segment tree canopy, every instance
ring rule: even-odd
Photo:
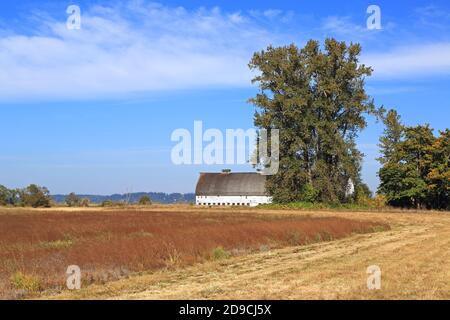
[[[255,53],[249,65],[250,69],[260,72],[252,81],[258,84],[260,92],[249,101],[257,107],[253,121],[257,127],[267,129],[275,128],[280,130],[279,156],[280,164],[278,173],[267,178],[267,189],[277,202],[305,201],[341,202],[345,200],[348,181],[352,180],[356,187],[361,183],[360,173],[363,154],[356,147],[355,140],[358,134],[367,124],[365,116],[369,114],[379,116],[383,109],[376,108],[372,100],[365,92],[365,78],[371,75],[372,69],[358,62],[362,47],[358,44],[348,44],[327,38],[322,51],[319,42],[310,40],[303,49],[292,44],[284,47],[269,47],[265,50]]]
[[[449,209],[450,205],[449,197],[450,187],[450,129],[440,132],[440,137],[435,137],[429,125],[407,126],[402,125],[400,118],[396,112],[391,109],[384,119],[385,129],[384,134],[380,139],[380,146],[382,155],[379,160],[382,166],[379,172],[380,182],[379,193],[385,195],[390,205],[403,207],[420,208]]]
[[[19,195],[20,193],[20,204],[24,206],[41,207],[51,207],[51,199],[49,191],[46,187],[41,187],[35,184],[32,184],[25,188],[20,190]]]
[[[66,204],[70,207],[74,207],[79,206],[81,201],[79,197],[73,192],[67,196],[65,200]]]

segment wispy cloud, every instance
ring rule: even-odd
[[[163,6],[158,4],[135,1],[113,7],[96,6],[82,12],[82,30],[68,30],[64,21],[55,21],[47,17],[40,20],[41,33],[31,36],[16,34],[0,37],[0,94],[3,99],[25,97],[52,97],[57,98],[84,97],[156,90],[219,86],[243,86],[249,84],[251,76],[247,66],[252,53],[276,41],[277,35],[263,28],[249,16],[236,12],[222,12],[219,8],[191,10]]]
[[[450,73],[450,42],[419,42],[418,39],[414,39],[414,44],[407,46],[401,43],[408,42],[408,39],[402,39],[395,36],[396,26],[394,22],[390,21],[384,21],[382,30],[368,30],[365,25],[354,23],[350,16],[329,16],[322,20],[322,30],[328,35],[354,42],[378,42],[388,40],[385,44],[382,52],[369,51],[365,48],[361,60],[366,64],[374,68],[373,77],[383,79],[405,79],[417,76],[431,76]],[[435,7],[428,7],[416,10],[416,12],[420,12],[422,17],[430,18],[434,17],[437,26],[444,20],[450,18],[450,14],[447,12]],[[404,88],[392,88],[386,91],[396,91],[394,92],[409,90]],[[394,46],[389,44],[394,42],[398,44]]]
[[[351,35],[354,36],[358,34],[369,34],[368,30],[367,30],[366,26],[354,23],[350,17],[346,16],[329,16],[324,18],[322,22],[322,30],[343,36],[347,36]]]
[[[366,21],[356,23],[351,16],[340,16],[335,15],[331,16],[327,16],[321,20],[320,29],[321,33],[327,36],[332,36],[342,40],[357,42],[378,41],[382,38],[391,37],[395,34],[396,24],[390,20],[386,21],[382,19],[381,29],[368,29],[367,26]]]
[[[366,55],[363,60],[368,65],[374,67],[374,77],[378,78],[391,79],[407,78],[415,76],[427,76],[439,74],[450,74],[450,43],[431,43],[433,44],[414,45],[414,46],[394,48],[386,53],[374,53]]]
[[[33,13],[33,34],[9,30],[0,30],[0,101],[8,101],[36,99],[78,99],[111,97],[151,91],[213,87],[230,87],[249,86],[252,75],[247,66],[253,52],[263,49],[269,44],[280,45],[294,41],[301,46],[307,38],[322,38],[326,36],[334,36],[340,39],[358,41],[375,35],[348,17],[335,16],[326,18],[307,35],[293,32],[297,23],[294,12],[275,9],[227,12],[217,8],[188,9],[181,7],[172,7],[144,1],[135,0],[108,6],[82,7],[82,30],[67,30],[65,21],[58,20],[46,12]],[[375,77],[388,78],[405,78],[415,75],[450,73],[450,43],[441,42],[407,47],[394,47],[379,53],[371,53],[366,47],[362,61],[375,68]]]
[[[433,5],[428,5],[428,6],[417,8],[415,11],[419,23],[429,28],[433,28],[441,30],[446,30],[450,29],[450,10],[446,9]]]

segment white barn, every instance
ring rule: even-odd
[[[265,189],[266,176],[256,173],[237,173],[223,172],[221,173],[201,173],[196,187],[196,205],[205,206],[256,206],[260,204],[267,204],[272,202],[272,197],[268,196]]]

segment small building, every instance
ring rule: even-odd
[[[267,204],[272,202],[272,197],[268,196],[265,188],[266,176],[256,173],[233,173],[224,171],[220,173],[201,173],[196,187],[196,205],[205,206],[256,206],[260,204]]]

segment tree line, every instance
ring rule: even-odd
[[[54,201],[51,196],[49,191],[46,187],[42,187],[35,184],[31,184],[25,188],[19,189],[10,189],[0,184],[0,206],[31,207],[37,208],[40,207],[50,207],[55,205]],[[72,192],[66,196],[64,202],[67,207],[89,207],[91,203],[88,198],[81,198]],[[152,199],[147,195],[143,195],[136,204],[143,206],[147,206],[152,204]],[[104,207],[123,205],[127,203],[120,203],[109,200],[105,200],[100,205]]]
[[[440,131],[438,136],[434,136],[434,130],[428,125],[406,126],[401,123],[400,115],[394,110],[390,110],[384,119],[385,129],[384,133],[380,140],[381,156],[379,160],[383,166],[379,172],[380,182],[379,193],[384,195],[389,205],[409,208],[450,209],[450,129]]]
[[[49,191],[46,187],[42,187],[35,184],[33,184],[21,189],[9,189],[2,185],[0,185],[0,205],[7,206],[20,206],[43,207],[51,207],[52,201]]]
[[[267,177],[266,188],[276,202],[316,202],[336,204],[362,201],[372,196],[370,190],[362,181],[361,173],[363,154],[357,149],[356,138],[367,125],[366,116],[372,116],[385,122],[387,127],[380,144],[382,149],[379,196],[386,198],[387,203],[394,206],[411,207],[448,208],[449,170],[448,129],[436,138],[430,126],[407,127],[390,123],[396,116],[394,111],[387,112],[383,107],[376,107],[372,98],[365,92],[365,79],[371,76],[373,69],[359,62],[362,47],[358,44],[348,44],[327,38],[322,48],[318,41],[310,40],[302,49],[293,44],[282,47],[271,47],[255,53],[249,64],[250,69],[257,72],[252,82],[258,84],[259,92],[249,100],[257,109],[254,116],[254,126],[269,130],[273,128],[279,129],[279,173]]]

